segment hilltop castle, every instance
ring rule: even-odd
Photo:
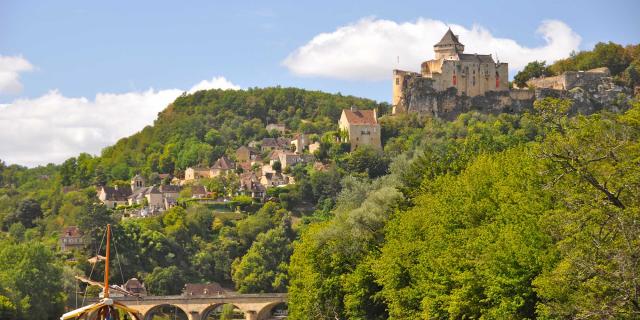
[[[424,88],[430,88],[434,91],[440,92],[455,87],[457,95],[465,95],[471,97],[482,95],[490,91],[508,91],[508,64],[494,61],[492,55],[476,54],[465,54],[463,45],[455,34],[449,29],[438,43],[434,45],[435,59],[421,63],[421,73],[399,70],[393,70],[393,94],[392,103],[394,107],[394,113],[405,111],[411,97],[409,93],[412,86],[418,85]]]
[[[534,101],[548,96],[573,100],[572,112],[591,113],[614,104],[620,95],[630,97],[623,87],[615,85],[608,71],[603,68],[586,71],[566,72],[558,76],[528,81],[528,88],[510,90],[508,80],[508,63],[495,61],[491,55],[475,54],[465,54],[463,45],[455,34],[449,29],[438,43],[434,45],[435,59],[422,62],[420,73],[393,69],[392,98],[393,114],[404,113],[414,113],[446,119],[454,119],[459,114],[473,110],[488,113],[516,113],[532,108]]]

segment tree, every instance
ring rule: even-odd
[[[375,178],[383,175],[387,173],[388,165],[387,158],[386,160],[380,151],[376,150],[369,146],[361,146],[361,147],[352,152],[347,160],[347,169],[351,172],[366,174],[369,178]]]
[[[8,298],[4,296],[0,295],[0,319],[5,320],[16,319],[17,317],[17,309],[15,304]]]
[[[145,278],[145,284],[150,293],[154,295],[175,295],[180,293],[186,282],[185,276],[179,268],[175,266],[170,266],[165,268],[159,267],[154,268],[152,273],[147,275]]]
[[[537,296],[530,283],[542,270],[550,241],[537,225],[542,212],[554,208],[542,186],[546,182],[539,174],[541,167],[527,149],[536,147],[532,145],[492,155],[480,156],[458,175],[443,175],[431,180],[424,180],[423,191],[415,200],[416,206],[396,216],[387,227],[386,241],[373,268],[376,282],[382,286],[380,294],[387,304],[390,317],[399,319],[434,318],[535,318]]]
[[[527,64],[524,69],[517,73],[514,78],[514,83],[518,85],[518,87],[522,88],[526,87],[526,83],[529,79],[545,76],[550,76],[551,72],[547,66],[545,61],[534,61]]]
[[[25,227],[30,228],[34,226],[34,221],[42,217],[42,210],[39,203],[35,200],[31,199],[28,199],[21,201],[18,207],[14,214],[14,220],[23,224]]]
[[[291,243],[287,236],[283,227],[277,227],[266,232],[259,234],[249,250],[240,260],[236,260],[233,265],[233,279],[239,292],[245,293],[284,292],[287,286],[287,269],[289,257],[292,250]]]
[[[561,200],[562,205],[556,210],[547,213],[542,221],[548,233],[555,241],[553,262],[533,283],[541,299],[538,311],[541,316],[549,318],[613,318],[628,319],[637,318],[640,313],[640,299],[637,294],[640,277],[640,226],[636,223],[640,217],[640,191],[639,187],[640,175],[637,156],[640,150],[640,103],[636,103],[625,115],[596,115],[564,119],[564,130],[558,130],[548,133],[540,153],[543,158],[548,160],[546,171],[555,178],[549,187]]]
[[[64,305],[64,298],[62,280],[62,268],[57,265],[56,256],[44,245],[37,242],[27,242],[19,244],[1,243],[0,248],[0,288],[15,307],[18,312],[20,319],[30,319],[43,320],[52,319],[63,313]],[[7,308],[11,309],[5,300],[2,304]]]

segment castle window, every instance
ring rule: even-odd
[[[399,79],[400,80],[401,79],[397,78],[396,79],[396,85],[399,85],[400,83]]]

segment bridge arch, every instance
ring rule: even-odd
[[[186,310],[185,310],[179,306],[172,304],[166,303],[164,304],[160,304],[155,306],[148,310],[144,316],[144,320],[154,320],[154,316],[159,315],[159,316],[163,315],[167,315],[172,320],[189,320],[190,318]],[[165,319],[164,317],[160,319]]]
[[[272,303],[265,305],[262,309],[258,311],[257,318],[259,320],[282,319],[286,319],[288,312],[288,304],[283,301],[277,301]]]
[[[232,303],[218,303],[211,305],[202,311],[200,315],[200,320],[216,320],[221,319],[222,314],[226,314],[231,317],[225,319],[246,319],[246,311],[242,309],[236,305]]]

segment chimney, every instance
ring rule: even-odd
[[[354,105],[351,106],[351,111],[357,111],[358,110],[356,106]]]

